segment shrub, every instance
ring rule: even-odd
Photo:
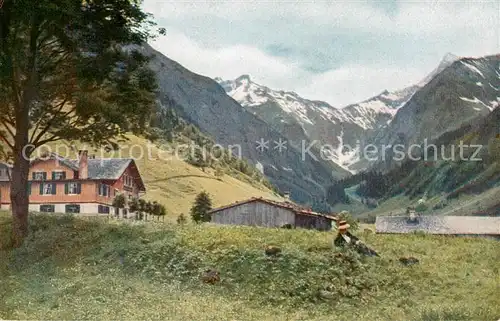
[[[345,220],[350,226],[350,230],[355,231],[359,228],[359,221],[352,216],[349,212],[344,210],[339,213],[339,219],[341,220]]]
[[[212,202],[210,198],[209,194],[204,191],[197,195],[194,203],[191,209],[191,216],[194,222],[198,223],[201,222],[210,222],[210,217],[208,213],[212,208]]]
[[[177,218],[177,224],[181,225],[186,223],[187,221],[187,220],[184,214],[182,212]]]
[[[425,212],[428,208],[428,206],[424,203],[420,203],[422,204],[418,204],[415,208],[415,211],[421,213],[421,212]]]

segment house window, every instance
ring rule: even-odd
[[[66,183],[65,186],[65,194],[76,195],[81,194],[81,185],[82,184],[73,182],[71,183]]]
[[[108,206],[98,205],[98,213],[103,214],[109,214],[110,212],[110,208]]]
[[[128,175],[124,175],[124,185],[130,187],[133,185],[133,181],[132,177]]]
[[[51,213],[55,212],[55,206],[53,205],[40,205],[40,212],[47,213]]]
[[[46,180],[47,174],[46,172],[33,172],[32,175],[32,179],[35,180]]]
[[[104,184],[100,184],[99,187],[99,196],[101,196],[110,197],[110,186]]]
[[[78,204],[67,204],[65,207],[65,212],[68,213],[80,213],[80,205]]]
[[[52,174],[52,179],[55,180],[62,180],[66,179],[66,172],[64,171],[53,171]]]
[[[56,184],[50,183],[43,183],[45,184],[40,184],[40,195],[56,195]]]

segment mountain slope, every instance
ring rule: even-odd
[[[348,174],[345,170],[324,161],[317,155],[310,155],[306,153],[300,147],[292,147],[290,143],[286,149],[276,150],[274,142],[287,141],[288,138],[248,111],[226,94],[222,87],[210,78],[195,74],[146,45],[141,48],[147,54],[152,55],[150,66],[156,72],[160,86],[159,93],[159,101],[163,108],[174,108],[184,119],[198,127],[203,132],[209,135],[218,143],[242,156],[255,164],[259,163],[263,165],[265,175],[279,188],[283,191],[287,190],[291,192],[291,198],[299,202],[311,203],[324,198],[325,188],[335,177],[342,177]],[[262,150],[257,149],[256,141],[268,142]]]
[[[413,95],[411,99],[400,109],[389,126],[378,132],[373,141],[376,146],[402,144],[408,147],[412,144],[420,144],[427,140],[433,140],[446,133],[457,129],[473,120],[487,116],[490,112],[498,106],[500,99],[500,55],[479,58],[462,58],[446,68],[421,89]]]
[[[410,99],[412,95],[458,58],[448,53],[443,59],[437,68],[423,80],[417,84],[403,89],[390,92],[386,90],[378,95],[359,103],[349,105],[341,109],[335,108],[323,101],[305,99],[294,92],[270,89],[251,80],[250,75],[243,75],[233,80],[215,79],[224,89],[227,93],[249,111],[259,117],[288,138],[294,140],[318,141],[319,144],[328,145],[329,152],[328,157],[336,164],[353,173],[356,169],[353,165],[356,161],[356,146],[365,143],[370,136],[376,131],[387,126],[392,120],[399,109]]]

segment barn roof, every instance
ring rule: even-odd
[[[408,216],[380,216],[376,218],[375,227],[377,233],[393,233],[397,234],[410,233],[416,231],[422,231],[430,234],[473,235],[500,235],[500,217],[474,216],[424,216],[418,217],[418,221],[414,223],[408,221]]]
[[[208,213],[211,214],[227,209],[239,206],[245,204],[253,202],[260,202],[269,204],[273,206],[284,208],[291,210],[297,214],[304,215],[324,217],[335,221],[338,219],[334,216],[318,213],[308,209],[302,207],[297,204],[290,202],[281,202],[260,197],[252,197],[252,198],[245,200],[233,203],[228,205],[213,209]]]

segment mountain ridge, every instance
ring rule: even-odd
[[[219,77],[215,78],[228,95],[242,105],[245,109],[258,116],[282,134],[296,140],[318,141],[322,144],[328,146],[328,157],[332,162],[353,174],[359,170],[354,168],[353,156],[357,151],[353,148],[346,148],[366,143],[370,137],[392,122],[398,110],[406,104],[417,91],[455,61],[458,57],[451,54],[446,54],[435,69],[421,81],[415,85],[392,91],[385,90],[378,94],[363,101],[345,106],[341,108],[336,108],[323,101],[304,98],[292,91],[274,90],[266,86],[254,82],[249,74],[244,74],[232,80],[224,80]]]

